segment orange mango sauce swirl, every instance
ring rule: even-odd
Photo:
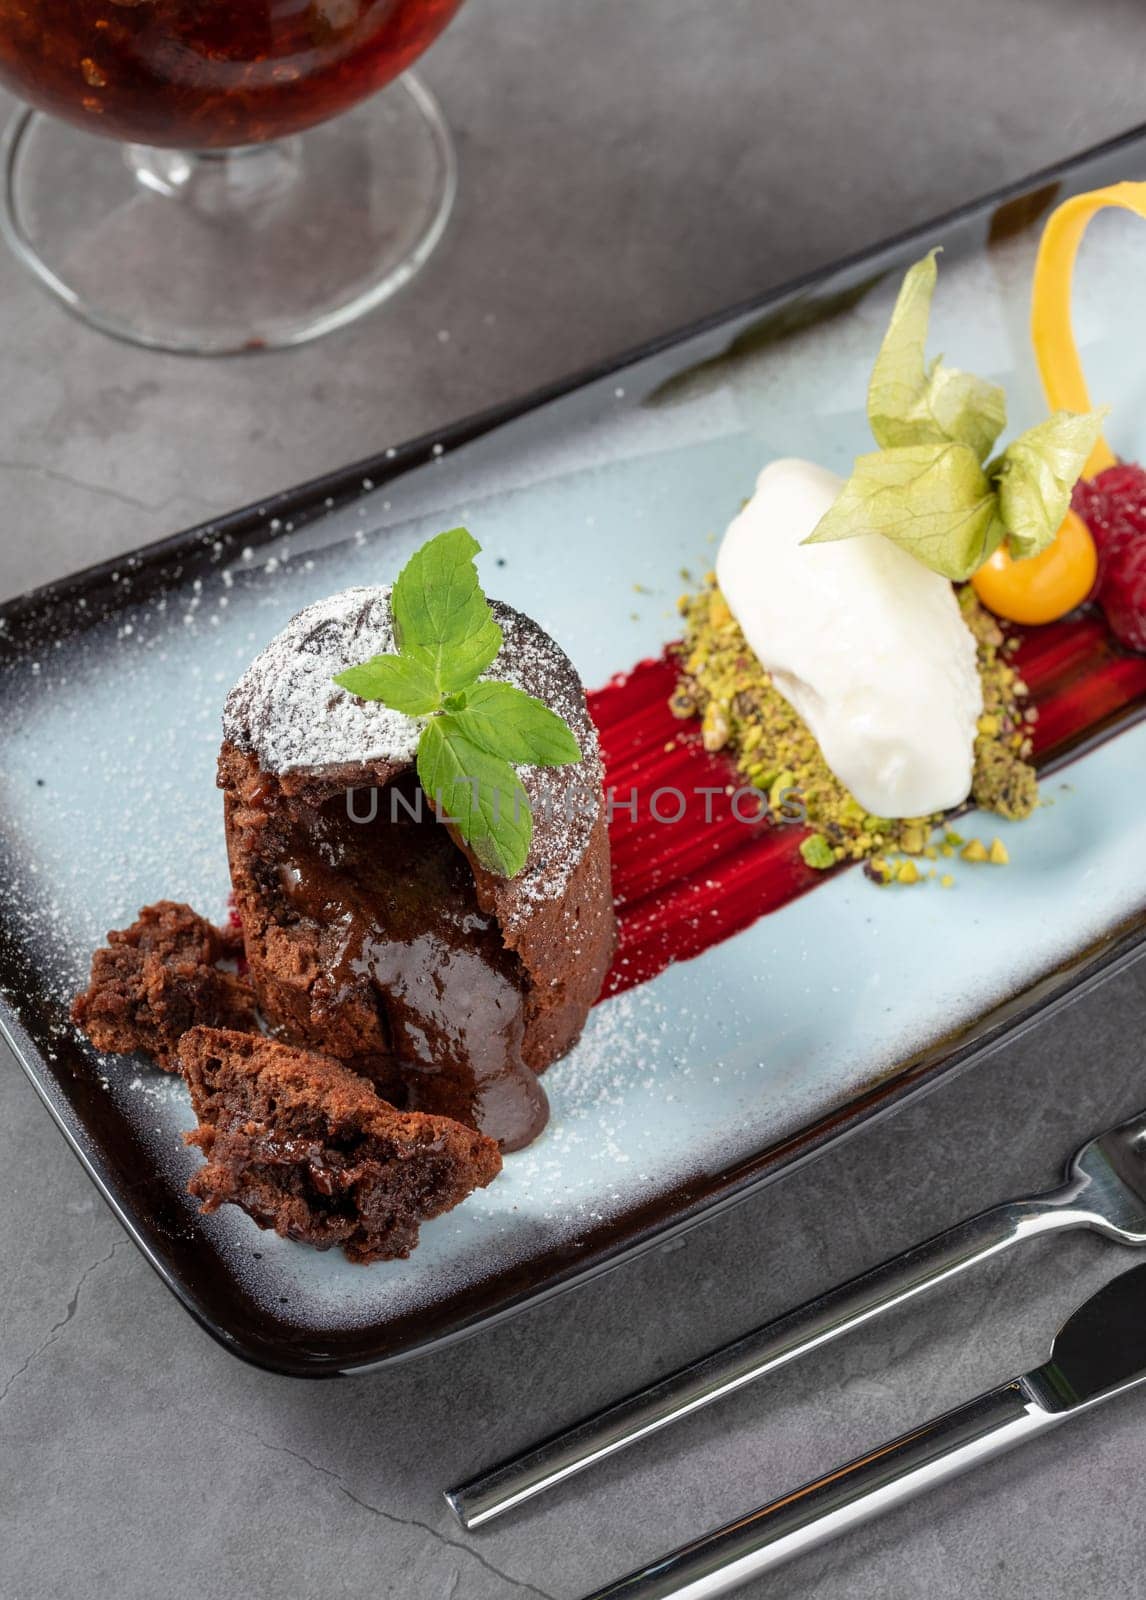
[[[1072,290],[1077,254],[1090,220],[1107,207],[1126,210],[1146,219],[1146,182],[1123,182],[1073,197],[1057,207],[1048,219],[1040,241],[1032,282],[1031,337],[1049,409],[1085,412],[1093,408],[1074,335],[1072,317]],[[980,601],[996,614],[1021,624],[1045,623],[1067,614],[1091,594],[1097,574],[1097,554],[1089,532],[1080,518],[1071,510],[1052,544],[1038,555],[1018,562],[1002,547],[971,578]],[[1082,476],[1091,478],[1117,461],[1107,441],[1100,436],[1085,465]]]

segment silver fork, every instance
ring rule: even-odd
[[[644,1438],[734,1392],[1024,1239],[1053,1231],[1086,1227],[1124,1245],[1146,1245],[1146,1115],[1145,1111],[1084,1145],[1070,1161],[1063,1185],[1049,1192],[995,1207],[965,1221],[618,1402],[446,1494],[448,1503],[466,1528],[475,1529]]]

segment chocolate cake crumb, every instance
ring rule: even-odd
[[[200,1126],[184,1139],[203,1150],[207,1163],[190,1181],[189,1190],[209,1213],[228,1201],[241,1207],[260,1226],[323,1250],[340,1246],[350,1261],[361,1263],[406,1257],[417,1243],[420,1224],[453,1208],[477,1187],[485,1187],[502,1168],[496,1142],[447,1118],[397,1110],[379,1098],[369,1082],[332,1058],[246,1033],[198,1027],[185,1034],[178,1055]]]
[[[174,1057],[181,1037],[198,1024],[250,1032],[257,1028],[255,996],[249,983],[217,965],[225,957],[241,951],[241,936],[222,932],[183,903],[162,901],[142,909],[131,928],[109,931],[107,945],[94,952],[89,987],[72,1002],[71,1017],[98,1049],[113,1053],[143,1052],[165,1071],[177,1070]]]

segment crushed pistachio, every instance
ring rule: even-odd
[[[692,695],[682,686],[678,686],[670,698],[670,709],[675,718],[682,720],[690,719],[698,715],[698,706]]]
[[[906,859],[899,863],[896,873],[897,882],[908,885],[917,883],[920,878],[919,871],[914,861]]]
[[[839,861],[864,860],[869,877],[880,883],[922,881],[903,876],[902,864],[887,861],[892,853],[934,860],[963,848],[963,837],[949,829],[932,839],[943,816],[891,819],[869,815],[831,771],[807,725],[782,695],[748,645],[711,573],[700,590],[680,597],[685,636],[678,650],[681,677],[669,702],[673,715],[683,720],[701,717],[701,738],[706,751],[727,750],[745,781],[767,794],[774,817],[784,790],[797,790],[814,834],[804,844],[825,868]],[[1014,820],[1029,815],[1039,800],[1029,727],[1018,704],[1028,693],[1010,658],[1018,644],[978,602],[969,584],[957,592],[963,616],[976,641],[984,707],[975,742],[972,800],[978,806]]]
[[[774,777],[768,787],[768,805],[774,814],[780,814],[781,808],[786,798],[796,786],[796,774],[788,769],[784,769]]]
[[[1011,820],[1022,820],[1030,815],[1038,803],[1038,779],[1031,761],[1033,741],[1019,701],[1029,697],[1029,690],[1009,658],[1019,646],[1015,635],[1005,636],[997,619],[980,604],[970,584],[957,591],[963,618],[976,640],[984,706],[976,739],[972,797],[977,806]]]
[[[831,846],[822,834],[814,834],[803,841],[800,846],[800,853],[807,866],[821,871],[836,865],[836,856]]]
[[[988,851],[980,839],[974,838],[968,842],[961,852],[961,859],[970,863],[982,863],[988,861]]]
[[[1001,839],[996,837],[989,848],[988,859],[993,865],[1005,865],[1009,863],[1009,854]]]
[[[949,889],[954,886],[955,880],[951,874],[944,874],[940,880],[940,886],[945,889]]]
[[[717,700],[710,700],[704,710],[702,721],[702,741],[706,751],[717,752],[727,745],[732,735],[732,730],[728,715],[724,707]]]

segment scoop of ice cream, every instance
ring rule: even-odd
[[[815,545],[802,544],[839,495],[843,480],[813,463],[788,458],[770,463],[759,476],[754,495],[727,529],[717,560],[717,581],[734,616],[776,686],[808,724],[829,766],[867,811],[886,818],[920,816],[958,806],[970,793],[977,722],[983,706],[974,639],[964,623],[952,585],[880,534]]]

